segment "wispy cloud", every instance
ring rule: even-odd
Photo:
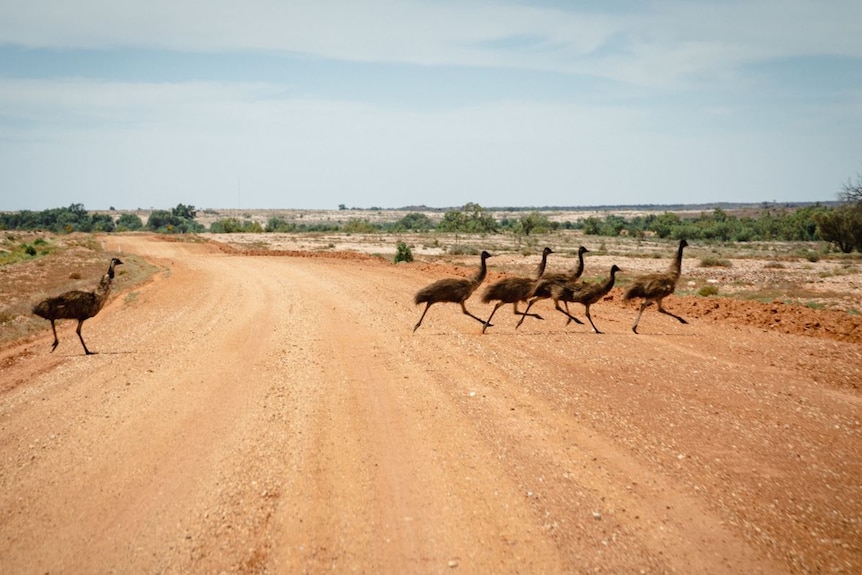
[[[652,83],[724,71],[752,61],[817,54],[862,58],[862,48],[856,28],[862,17],[862,6],[854,2],[821,3],[802,0],[631,3],[631,9],[617,13],[578,9],[578,2],[565,9],[531,4],[475,1],[448,3],[401,0],[286,2],[260,1],[168,2],[69,2],[35,0],[4,7],[0,27],[0,43],[40,48],[96,48],[139,47],[197,52],[257,51],[290,53],[335,60],[370,62],[396,62],[427,66],[492,66],[593,74],[633,83]]]
[[[0,8],[0,186],[34,192],[25,197],[48,206],[80,200],[83,193],[102,200],[121,188],[132,206],[186,201],[198,205],[232,205],[239,179],[249,203],[306,207],[343,203],[394,206],[410,203],[457,204],[469,199],[491,204],[570,204],[687,201],[695,189],[702,199],[825,199],[858,167],[858,134],[862,126],[862,45],[854,28],[862,18],[859,2],[818,3],[802,1],[642,2],[489,2],[481,0],[448,3],[412,1],[338,2],[130,2],[41,2],[37,0]]]

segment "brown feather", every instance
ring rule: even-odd
[[[414,299],[415,304],[425,303],[426,307],[413,330],[415,332],[421,324],[429,307],[436,303],[457,303],[461,305],[463,313],[472,317],[478,321],[483,321],[467,311],[464,303],[484,280],[487,274],[486,259],[492,255],[484,250],[481,254],[481,265],[479,270],[472,279],[458,278],[445,278],[434,282],[422,288],[415,294]]]
[[[668,311],[663,308],[663,299],[673,293],[681,274],[681,268],[683,249],[689,245],[683,238],[680,243],[675,257],[666,272],[646,274],[638,277],[626,291],[623,297],[624,301],[639,298],[643,299],[632,329],[636,334],[640,318],[645,308],[655,301],[659,312],[673,317],[683,324],[687,323],[685,319]]]
[[[584,268],[584,258],[583,254],[590,251],[583,246],[580,246],[578,252],[578,259],[572,270],[568,272],[560,272],[546,273],[542,276],[541,280],[537,282],[530,297],[544,299],[552,297],[552,288],[554,285],[563,286],[579,279],[583,272]]]
[[[585,314],[594,329],[595,333],[601,333],[595,325],[591,317],[590,310],[590,306],[606,295],[612,288],[615,282],[615,274],[621,269],[616,265],[611,265],[609,277],[606,281],[599,283],[577,282],[564,287],[554,286],[554,296],[555,301],[560,301],[576,303],[582,303],[585,307]]]
[[[77,333],[87,355],[93,353],[88,350],[81,334],[81,329],[83,321],[96,315],[104,307],[109,295],[114,274],[114,266],[124,263],[117,258],[112,258],[107,271],[101,279],[99,284],[93,292],[74,290],[63,293],[58,296],[45,299],[34,306],[32,311],[35,315],[50,320],[54,337],[52,351],[56,348],[59,342],[56,334],[55,321],[61,319],[78,319]]]

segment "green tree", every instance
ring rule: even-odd
[[[498,229],[497,223],[491,214],[477,203],[472,202],[467,204],[460,210],[452,210],[445,213],[442,221],[437,227],[438,231],[472,233],[495,233]]]
[[[154,210],[149,215],[146,227],[151,230],[162,233],[196,233],[204,231],[204,227],[192,219],[176,215],[180,213],[190,214],[188,211],[174,209],[170,211],[164,210]]]
[[[116,227],[112,217],[110,214],[93,214],[90,218],[89,231],[98,232],[110,232],[114,231]]]
[[[120,231],[135,231],[143,228],[143,223],[140,217],[136,214],[125,213],[120,216],[117,221],[117,229]]]
[[[552,223],[548,218],[537,211],[531,211],[530,213],[522,216],[519,220],[520,228],[524,235],[527,236],[534,232],[538,233],[550,230],[554,227]]]
[[[669,212],[664,212],[664,213],[656,217],[650,225],[650,230],[655,232],[659,238],[667,238],[672,237],[673,231],[676,228],[681,224],[681,218],[676,214]]]
[[[415,212],[411,212],[399,219],[395,224],[395,229],[400,230],[426,231],[434,228],[434,223],[426,214]]]
[[[859,209],[849,205],[845,205],[820,214],[816,218],[818,234],[823,240],[835,245],[842,253],[849,253],[860,246],[859,241],[862,236],[862,214]]]
[[[185,205],[180,203],[176,207],[171,210],[172,215],[182,219],[193,220],[196,218],[196,208],[192,205]]]
[[[839,207],[816,217],[818,233],[822,239],[836,245],[843,253],[850,253],[854,248],[862,253],[862,174],[857,174],[855,183],[851,180],[844,184],[837,197],[844,203]]]

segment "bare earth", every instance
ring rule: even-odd
[[[591,309],[602,336],[566,322],[546,301],[534,307],[546,321],[528,320],[516,333],[510,308],[501,309],[488,333],[451,303],[432,307],[417,333],[411,331],[422,310],[411,302],[416,290],[441,276],[474,272],[424,264],[394,265],[366,256],[275,257],[223,252],[209,244],[173,243],[144,235],[109,237],[107,249],[140,255],[164,270],[132,300],[115,299],[83,328],[89,347],[101,353],[86,358],[74,334],[74,322],[60,323],[60,347],[50,354],[50,328],[41,337],[0,350],[0,562],[1,573],[582,573],[862,573],[862,344],[858,339],[788,333],[769,326],[721,318],[684,298],[669,298],[667,307],[691,319],[688,326],[648,309],[635,336],[630,329],[636,308],[620,304],[618,294]],[[491,312],[475,295],[467,307],[481,317]]]

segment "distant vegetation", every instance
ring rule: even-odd
[[[584,234],[609,236],[624,235],[642,237],[649,234],[662,238],[747,242],[764,240],[811,241],[819,239],[816,216],[830,211],[829,207],[815,206],[791,211],[763,210],[756,216],[737,217],[717,208],[710,213],[702,213],[694,218],[683,218],[671,212],[636,217],[629,219],[610,214],[603,219],[591,217],[583,221]]]
[[[194,206],[188,205],[178,204],[177,207],[167,210],[155,210],[150,213],[145,229],[161,233],[194,233],[206,231],[205,227],[201,224],[195,221],[196,215],[196,210]]]
[[[737,216],[717,207],[693,217],[684,217],[672,211],[656,212],[628,218],[613,214],[564,222],[552,221],[538,209],[511,210],[520,217],[495,219],[490,210],[471,202],[461,208],[446,210],[437,224],[425,213],[412,211],[394,221],[372,221],[368,219],[348,219],[343,222],[303,222],[301,217],[291,220],[274,216],[263,226],[249,218],[241,219],[233,217],[214,221],[208,229],[196,220],[197,212],[194,206],[181,204],[169,210],[153,210],[145,224],[136,214],[122,214],[115,221],[111,214],[90,214],[79,204],[37,212],[27,211],[0,213],[0,230],[29,230],[40,229],[57,233],[133,231],[142,229],[160,233],[286,233],[339,232],[348,234],[430,232],[485,234],[511,233],[522,236],[553,232],[560,229],[578,229],[587,235],[645,237],[725,242],[772,241],[826,241],[842,252],[862,251],[862,174],[854,181],[848,181],[838,195],[839,202],[836,206],[812,205],[794,209],[763,205],[759,211]],[[340,210],[348,209],[342,203]]]
[[[112,232],[116,228],[113,218],[107,214],[89,214],[82,204],[73,204],[66,208],[60,208],[50,209],[38,212],[30,211],[11,212],[0,214],[0,229],[11,230],[24,230],[41,229],[58,233],[87,232]]]

